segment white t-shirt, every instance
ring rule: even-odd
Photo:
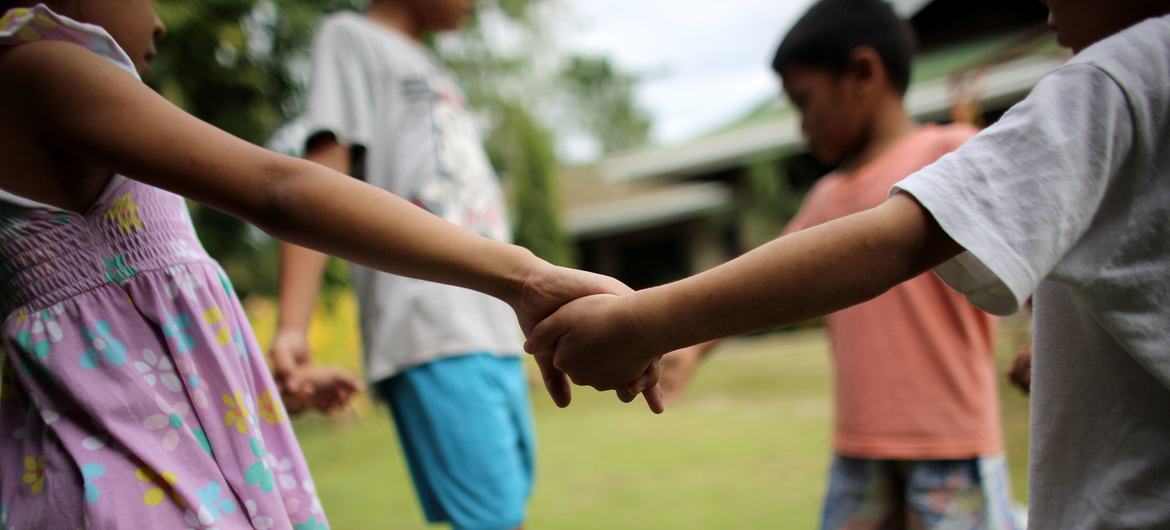
[[[313,47],[313,62],[306,120],[308,134],[331,131],[343,145],[365,147],[365,180],[400,196],[460,227],[499,241],[510,241],[501,185],[483,150],[482,142],[463,95],[453,77],[429,51],[408,37],[351,12],[329,16],[319,28]],[[518,355],[522,352],[518,322],[505,303],[475,291],[386,274],[357,265],[350,267],[359,302],[368,379],[376,382],[405,368],[442,357],[471,353]]]
[[[995,124],[937,163],[906,179],[894,188],[912,194],[966,252],[935,270],[944,280],[982,308],[1002,315],[1015,311],[1035,292],[1035,351],[1033,365],[1030,490],[1030,521],[1032,529],[1170,529],[1170,16],[1144,21],[1087,49],[1045,77],[1026,98]]]

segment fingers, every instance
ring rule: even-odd
[[[660,387],[656,384],[642,393],[650,410],[656,414],[662,414],[665,410],[663,393]]]
[[[543,381],[547,391],[555,404],[560,408],[565,408],[571,403],[571,388],[567,375],[555,367],[551,356],[543,355],[535,355],[535,359]]]
[[[645,397],[648,407],[656,414],[661,414],[664,410],[664,395],[662,389],[658,384],[658,380],[660,373],[660,358],[656,358],[647,368],[645,372],[637,379],[628,385],[625,391],[628,395],[635,396],[640,393]]]
[[[637,379],[627,385],[626,391],[633,395],[642,393],[657,385],[661,373],[660,362],[660,358],[656,358]]]

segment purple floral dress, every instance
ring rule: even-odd
[[[84,213],[70,212],[0,191],[0,396],[0,530],[101,528],[198,529],[318,529],[327,527],[314,487],[271,377],[227,277],[199,244],[182,197],[115,175],[97,201]],[[0,49],[42,39],[64,40],[81,45],[133,72],[129,60],[103,29],[69,20],[41,7],[9,10],[0,21]]]

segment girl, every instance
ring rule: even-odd
[[[142,85],[137,76],[148,69],[164,29],[150,0],[60,0],[28,7],[0,1],[0,161],[0,313],[4,318],[0,343],[6,351],[0,388],[0,529],[51,528],[326,528],[325,519],[280,399],[226,276],[197,241],[181,195],[237,215],[284,239],[390,272],[477,289],[510,303],[526,329],[567,301],[589,293],[620,293],[628,290],[615,280],[551,266],[526,251],[466,233],[389,194],[307,162],[279,156],[232,137],[180,111]],[[547,386],[561,404],[568,403],[567,380],[550,366],[541,366]]]

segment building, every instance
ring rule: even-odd
[[[614,155],[588,166],[567,168],[561,178],[566,228],[577,247],[580,267],[616,277],[637,288],[659,284],[711,268],[773,237],[795,210],[803,193],[830,168],[822,167],[803,149],[798,117],[788,102],[774,97],[738,120],[698,138],[675,145],[651,147]],[[894,0],[895,9],[910,22],[919,37],[919,51],[907,100],[908,110],[921,121],[940,123],[959,120],[988,125],[1024,96],[1043,75],[1069,58],[1045,27],[1047,10],[1041,3],[1012,0]]]

